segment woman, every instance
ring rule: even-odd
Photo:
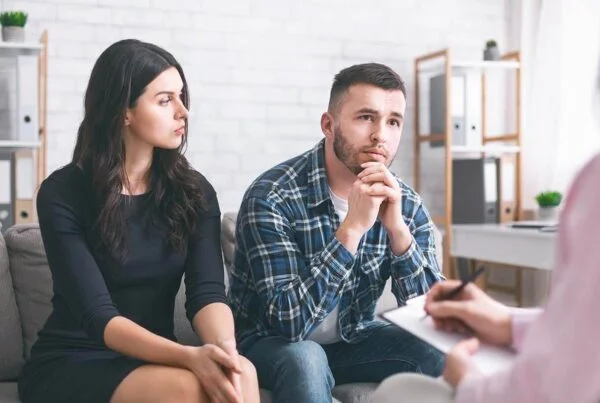
[[[79,130],[72,162],[51,174],[41,185],[37,198],[39,225],[54,283],[53,311],[42,329],[19,379],[19,394],[24,403],[49,402],[258,402],[258,388],[254,367],[236,352],[232,314],[226,303],[220,242],[220,212],[215,191],[204,177],[192,169],[182,153],[186,143],[189,94],[182,68],[171,54],[154,45],[134,40],[123,40],[112,45],[101,54],[92,71],[85,97],[85,112]],[[174,301],[185,273],[187,315],[204,345],[199,348],[176,343],[173,331]]]
[[[597,351],[600,338],[600,323],[597,319],[596,301],[600,284],[600,210],[597,203],[600,198],[600,155],[597,155],[579,172],[572,185],[561,217],[557,243],[557,253],[552,288],[547,305],[543,311],[536,309],[510,309],[493,300],[474,285],[469,284],[455,300],[440,302],[438,297],[459,284],[455,281],[440,282],[431,289],[426,299],[425,308],[439,328],[465,333],[468,327],[475,337],[457,344],[448,354],[444,374],[447,384],[418,375],[390,377],[382,383],[376,392],[373,401],[379,403],[395,402],[434,403],[450,402],[463,403],[485,402],[490,403],[563,403],[567,402],[586,403],[600,403],[600,356]],[[512,369],[484,377],[473,365],[470,356],[477,351],[479,340],[502,346],[512,346],[518,353]]]

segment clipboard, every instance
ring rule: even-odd
[[[380,318],[409,332],[446,354],[459,342],[470,337],[467,336],[443,331],[435,329],[431,316],[423,319],[425,314],[424,305],[425,297],[416,297],[415,301],[408,300],[407,305],[389,310],[381,313]],[[473,356],[474,363],[482,374],[487,375],[510,368],[516,358],[516,354],[512,349],[500,347],[481,342],[478,350]]]

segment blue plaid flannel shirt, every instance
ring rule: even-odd
[[[401,187],[404,219],[413,234],[414,240],[407,252],[400,256],[393,255],[388,236],[379,220],[362,238],[356,254],[352,255],[334,236],[340,223],[330,197],[324,162],[324,141],[320,141],[314,148],[269,170],[256,179],[245,193],[237,218],[235,259],[230,278],[229,298],[235,319],[236,335],[240,343],[252,336],[279,335],[291,341],[304,340],[339,303],[338,325],[342,339],[348,342],[357,342],[367,337],[372,329],[383,324],[374,318],[375,305],[381,295],[388,277],[392,277],[392,290],[400,306],[408,299],[426,293],[433,283],[443,278],[436,260],[433,227],[431,219],[418,194],[398,178]]]

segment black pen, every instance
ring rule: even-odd
[[[437,301],[451,300],[455,298],[468,284],[475,281],[479,275],[480,275],[485,271],[485,267],[482,265],[465,279],[463,279],[460,285],[446,294],[443,294]],[[430,314],[426,313],[424,317],[421,320],[425,319]]]

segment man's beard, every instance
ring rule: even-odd
[[[359,158],[360,151],[352,146],[347,140],[343,134],[339,126],[334,126],[334,134],[333,149],[336,156],[353,174],[357,175],[364,169],[361,165]],[[385,162],[386,167],[390,167],[393,157]]]

